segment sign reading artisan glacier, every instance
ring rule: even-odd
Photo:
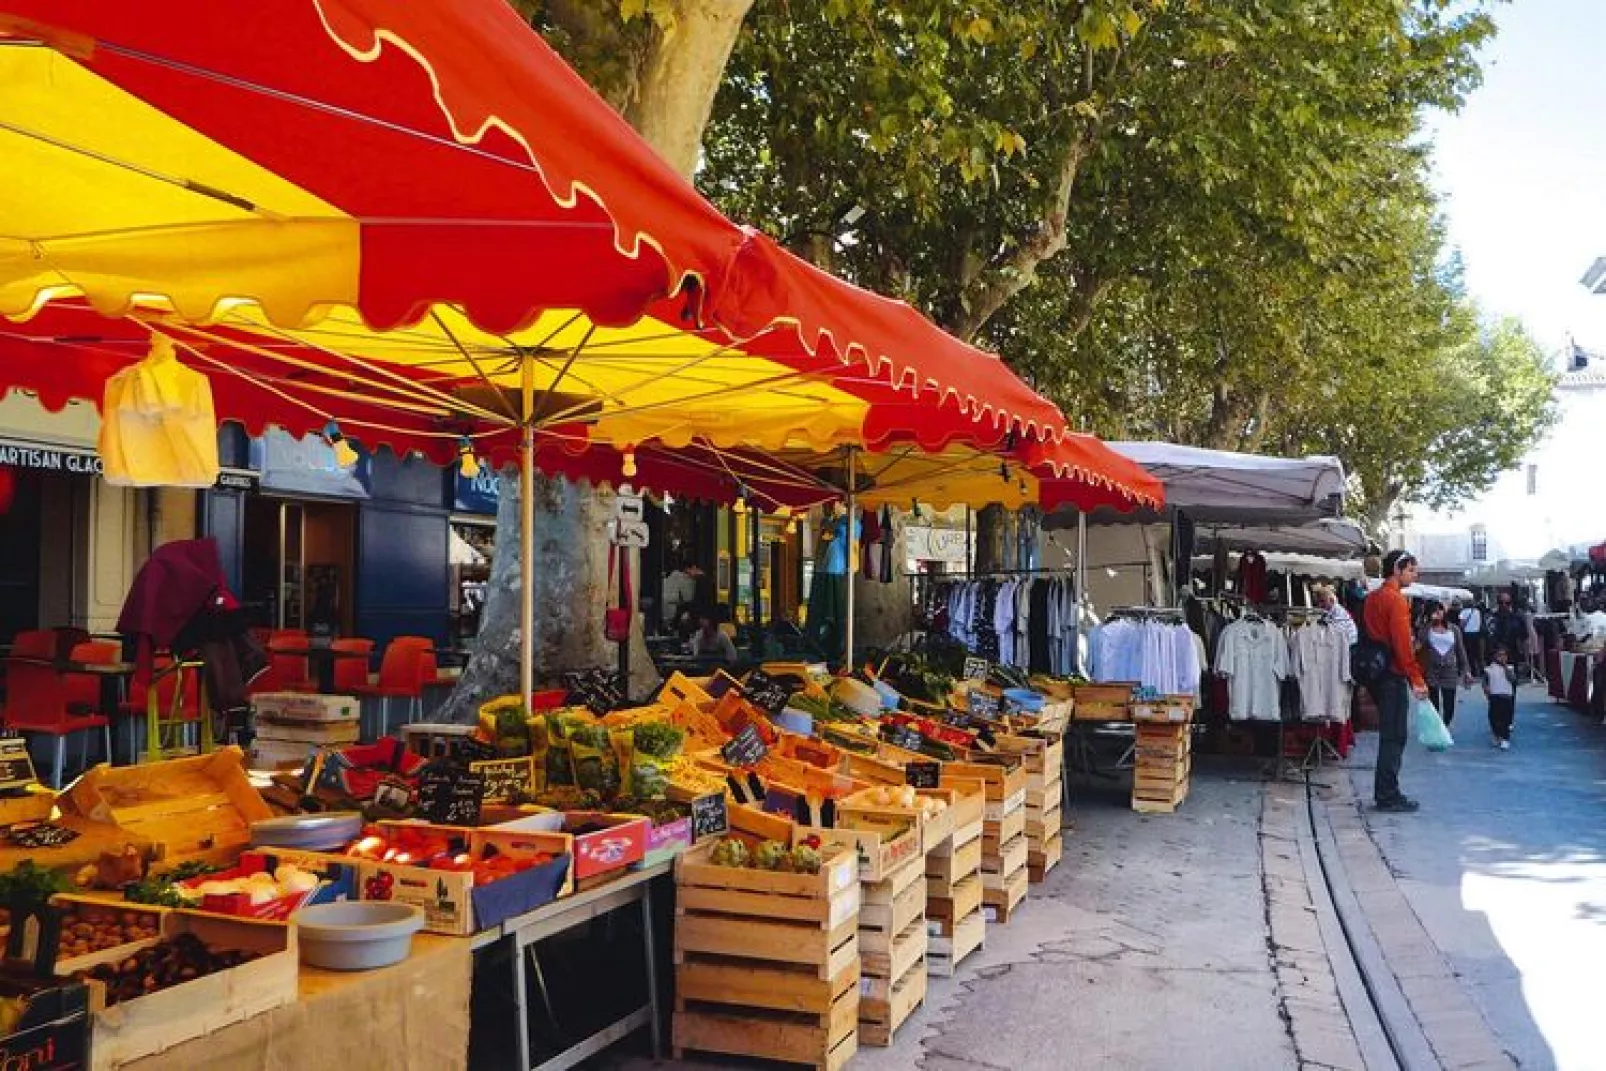
[[[95,454],[65,449],[13,443],[0,442],[0,465],[46,471],[52,471],[91,475],[101,475],[103,468],[101,459]]]

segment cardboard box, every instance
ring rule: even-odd
[[[260,693],[251,699],[254,719],[290,722],[357,722],[360,717],[360,702],[355,696],[341,695],[286,692]]]
[[[486,827],[486,831],[531,831],[564,833],[573,839],[574,880],[581,881],[615,870],[624,870],[642,862],[646,853],[651,822],[646,816],[601,812],[568,811],[539,813],[497,826]],[[604,827],[576,835],[573,830],[596,825]]]
[[[197,910],[250,919],[286,922],[295,911],[305,906],[358,899],[356,862],[325,863],[314,865],[264,852],[249,851],[242,854],[238,866],[221,872],[201,876],[179,884],[180,888],[197,889],[206,883],[262,873],[270,874],[283,863],[319,873],[320,884],[309,893],[278,898],[259,904],[252,904],[250,894],[206,895],[194,905]]]

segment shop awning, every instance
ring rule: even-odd
[[[107,316],[165,307],[180,322],[304,340],[447,380],[490,352],[549,351],[538,390],[590,392],[634,417],[605,438],[723,436],[721,421],[752,445],[854,441],[864,409],[851,404],[853,379],[893,388],[919,404],[951,404],[985,436],[1058,437],[1060,414],[991,356],[959,343],[908,308],[837,280],[725,219],[664,165],[501,0],[467,0],[444,7],[359,0],[284,0],[184,8],[21,0],[0,23],[0,147],[18,192],[0,210],[0,314],[23,321],[43,304],[76,296]],[[707,404],[719,392],[740,396],[742,420],[731,407]],[[849,381],[810,393],[799,388],[830,374]]]

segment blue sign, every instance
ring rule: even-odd
[[[454,468],[453,473],[453,509],[462,513],[493,515],[497,513],[500,497],[500,475],[487,467],[483,467],[474,478],[467,478]]]
[[[334,449],[321,435],[313,434],[299,440],[278,428],[269,428],[263,437],[251,441],[251,467],[260,472],[261,488],[272,491],[365,499],[371,496],[370,454],[354,442],[359,458],[349,469],[336,461]]]

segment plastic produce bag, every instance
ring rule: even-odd
[[[1430,751],[1443,751],[1453,746],[1454,742],[1450,731],[1437,710],[1428,700],[1418,699],[1415,706],[1415,718],[1417,737],[1420,743]]]

